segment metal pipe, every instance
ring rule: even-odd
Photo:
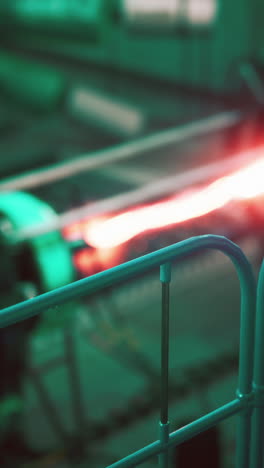
[[[59,163],[39,170],[35,170],[18,176],[8,178],[0,183],[0,191],[26,190],[55,182],[85,172],[101,168],[114,163],[119,163],[139,156],[143,153],[159,150],[167,146],[182,143],[189,139],[204,135],[211,132],[223,130],[231,127],[241,121],[246,115],[242,112],[237,110],[233,110],[183,125],[164,131],[133,141],[107,149],[94,152],[95,153],[85,154],[65,162]]]
[[[257,296],[256,328],[255,351],[255,359],[254,374],[253,389],[255,396],[255,406],[253,414],[251,448],[251,468],[258,468],[264,466],[264,448],[263,444],[264,432],[264,339],[263,341],[264,333],[264,263],[263,261],[260,271],[258,283]]]
[[[161,408],[160,421],[162,425],[166,425],[168,422],[168,400],[169,378],[169,325],[170,303],[170,293],[171,271],[171,263],[167,263],[160,266],[160,279],[162,287],[162,323],[161,330],[162,328],[161,341]]]
[[[49,223],[42,224],[25,229],[20,231],[16,238],[13,239],[14,243],[18,243],[28,241],[40,235],[56,230],[60,230],[70,225],[70,224],[79,222],[83,220],[124,209],[128,207],[179,192],[181,190],[199,184],[205,183],[209,180],[224,176],[228,173],[240,168],[244,165],[264,155],[264,146],[257,149],[247,151],[238,156],[234,156],[225,161],[216,162],[190,170],[184,172],[170,177],[165,177],[158,181],[155,181],[130,191],[105,199],[74,209],[68,211],[60,215]]]
[[[170,299],[171,266],[170,262],[160,266],[160,280],[162,287],[162,313],[161,336],[161,395],[160,418],[160,438],[161,444],[166,445],[169,440],[169,432],[170,426],[168,414],[169,412],[169,333]],[[169,464],[169,458],[168,449],[159,455],[159,464],[160,468],[168,468]]]
[[[168,384],[169,376],[169,314],[169,282],[162,282],[162,333],[161,356],[161,382],[162,386],[161,391],[161,413],[160,420],[162,424],[167,424],[168,420],[168,390],[169,382]]]

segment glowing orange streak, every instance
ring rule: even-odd
[[[185,221],[203,216],[225,205],[230,201],[251,198],[264,193],[264,159],[262,159],[235,173],[220,179],[201,190],[196,190],[191,193],[180,196],[177,196],[172,199],[149,206],[131,210],[106,220],[99,220],[88,223],[84,230],[84,238],[87,243],[96,248],[113,248],[146,231],[184,222]]]

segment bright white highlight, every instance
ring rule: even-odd
[[[125,212],[106,220],[95,220],[84,227],[84,239],[90,245],[96,248],[113,248],[129,240],[143,232],[181,223],[185,221],[203,216],[221,207],[234,200],[241,200],[255,197],[264,194],[264,158],[235,173],[220,179],[203,189],[194,191],[178,196],[166,201],[135,209]]]

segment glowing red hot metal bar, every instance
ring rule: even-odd
[[[99,218],[82,224],[81,229],[84,240],[91,246],[98,249],[112,248],[120,245],[124,243],[138,235],[147,231],[181,223],[185,221],[203,216],[213,211],[222,207],[233,200],[241,200],[255,197],[264,193],[264,158],[263,158],[232,174],[219,179],[202,189],[197,189],[186,192],[164,201],[126,211],[110,218]]]

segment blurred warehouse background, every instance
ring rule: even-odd
[[[227,236],[241,246],[257,272],[264,252],[264,135],[263,131],[264,97],[264,3],[259,0],[27,0],[0,0],[0,242],[1,256],[0,307],[5,307],[193,236],[210,233]],[[158,420],[159,398],[160,298],[159,279],[154,272],[76,302],[0,331],[1,373],[0,396],[0,462],[3,467],[65,468],[70,467],[105,467],[156,438],[154,421]],[[172,428],[178,428],[230,399],[236,387],[239,323],[239,287],[232,266],[220,255],[208,252],[188,258],[174,266],[172,288],[170,408]],[[207,467],[230,468],[234,467],[235,419],[195,438],[171,453],[171,468]],[[143,468],[158,466],[154,459]]]

